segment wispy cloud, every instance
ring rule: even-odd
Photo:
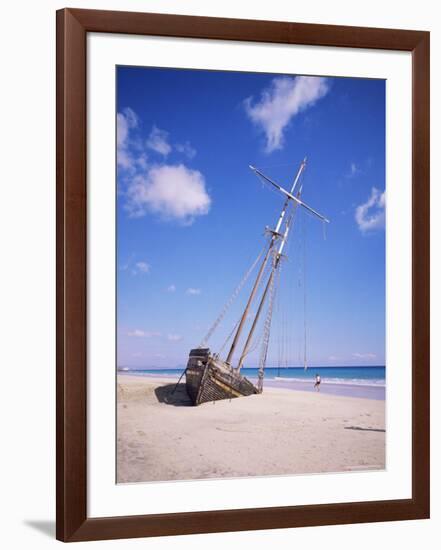
[[[129,269],[130,265],[130,261],[128,261],[124,263],[119,266],[119,269],[122,271],[127,271]]]
[[[186,294],[189,295],[200,295],[201,293],[201,289],[197,288],[189,288],[186,290]]]
[[[136,114],[132,109],[127,107],[121,112],[117,114],[117,161],[118,167],[129,171],[133,170],[136,161],[130,151],[130,132],[138,126],[138,118]]]
[[[361,173],[361,169],[355,162],[351,162],[350,165],[348,172],[346,174],[346,178],[351,179],[355,177],[357,175]]]
[[[268,154],[284,146],[284,131],[294,117],[300,112],[313,105],[320,99],[325,96],[329,89],[327,79],[322,77],[299,76],[294,78],[290,77],[277,77],[273,79],[269,87],[262,91],[260,99],[255,103],[253,97],[247,98],[244,103],[246,112],[251,121],[265,133],[266,141],[265,150]]]
[[[144,273],[149,273],[150,271],[150,265],[147,263],[143,261],[142,261],[135,263],[135,267],[137,271],[137,272]]]
[[[127,262],[126,262],[119,267],[120,270],[131,273],[132,275],[143,274],[148,274],[151,268],[150,264],[144,261],[133,262],[133,254]]]
[[[169,135],[165,130],[162,130],[155,126],[154,125],[146,142],[146,146],[156,152],[164,156],[166,156],[171,152],[172,148],[168,141]]]
[[[176,151],[183,154],[188,158],[191,159],[195,157],[196,153],[196,148],[195,150],[187,140],[185,143],[177,143],[175,146]]]
[[[128,332],[127,335],[131,337],[145,338],[160,337],[162,333],[155,331],[146,331],[139,329],[135,329],[135,330]]]
[[[176,286],[173,284],[172,284],[168,286],[166,290],[168,291],[166,292],[174,293],[176,290]]]
[[[372,187],[370,196],[366,202],[356,207],[355,212],[355,220],[360,230],[364,233],[378,229],[384,228],[385,220],[385,192],[380,192],[377,188]]]
[[[207,214],[210,208],[211,200],[206,189],[204,176],[199,171],[190,169],[182,164],[176,165],[155,165],[144,175],[133,177],[127,188],[127,199],[126,208],[131,216],[136,217],[145,215],[148,211],[159,214],[163,219],[177,220],[190,225],[195,217]]]
[[[183,339],[182,335],[178,334],[168,334],[167,339],[170,341],[179,341]]]
[[[376,354],[372,353],[359,353],[357,352],[352,354],[353,357],[359,359],[364,359],[362,360],[368,359],[372,359],[376,358]]]

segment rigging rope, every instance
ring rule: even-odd
[[[308,366],[307,365],[307,315],[306,304],[307,306],[306,297],[306,225],[303,216],[303,300],[304,332],[304,362],[303,360],[304,366],[304,370],[307,370]]]
[[[229,299],[224,306],[221,312],[201,342],[198,347],[201,348],[205,347],[215,331],[221,322],[245,283],[259,261],[266,247],[266,245],[260,252],[258,256],[249,269],[245,274],[243,278],[232,294]]]
[[[261,353],[259,364],[258,381],[258,390],[262,392],[264,373],[268,350],[272,316],[275,294],[275,290],[279,283],[280,275],[280,268],[281,262],[276,263],[276,252],[274,255],[272,277],[269,291],[270,295],[268,306],[267,314],[264,325],[263,338]],[[277,286],[274,281],[277,276]]]
[[[240,318],[239,318],[234,326],[232,330],[229,334],[220,348],[217,354],[219,357],[229,341],[232,337],[238,326],[240,322]]]
[[[254,351],[259,344],[262,338],[263,334],[263,329],[259,335],[258,336],[256,340],[255,336],[252,340],[252,344],[248,350],[245,354],[244,357],[248,356],[252,351]],[[265,267],[265,271],[261,281],[260,281],[258,289],[259,290],[262,285],[264,280],[271,276],[271,274],[273,270],[273,264],[271,263],[270,265]],[[240,321],[240,318],[238,322],[237,322],[235,327],[232,332],[235,332],[235,328],[236,328]],[[232,334],[233,333],[231,333],[228,339],[231,338]],[[273,254],[275,253],[273,250]],[[255,311],[254,314],[256,314]]]
[[[277,368],[277,375],[280,376],[280,369],[282,364],[283,358],[282,350],[283,340],[283,334],[282,305],[280,299],[280,292],[276,295],[275,304],[275,313],[276,319],[278,323],[277,332],[277,343],[278,347]]]

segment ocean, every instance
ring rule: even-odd
[[[306,370],[302,367],[266,368],[264,386],[278,387],[293,390],[314,391],[315,375],[320,375],[321,379],[320,392],[345,396],[384,400],[386,387],[386,370],[384,366],[376,366],[364,367],[358,366],[356,367],[310,367]],[[150,369],[119,367],[117,371],[139,376],[158,376],[171,378],[177,381],[184,369]],[[258,368],[243,368],[241,372],[253,382],[257,380]]]

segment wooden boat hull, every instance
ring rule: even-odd
[[[193,404],[198,405],[207,402],[225,399],[229,399],[259,393],[258,389],[245,377],[241,375],[228,365],[219,359],[211,356],[209,349],[196,349],[191,350],[186,370],[186,384],[187,392]]]

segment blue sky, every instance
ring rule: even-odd
[[[257,179],[247,166],[253,164],[285,187],[289,187],[303,157],[309,158],[304,177],[303,200],[332,220],[324,234],[322,223],[304,212],[298,212],[287,250],[275,305],[268,364],[276,367],[282,360],[294,366],[302,364],[305,317],[309,365],[384,365],[385,337],[385,81],[377,80],[129,67],[117,67],[117,361],[119,366],[174,368],[185,365],[189,350],[198,345],[265,243],[264,227],[274,226],[284,198]],[[210,342],[211,349],[218,350],[234,326],[251,284],[251,278]],[[257,346],[245,366],[256,366],[260,350]]]

